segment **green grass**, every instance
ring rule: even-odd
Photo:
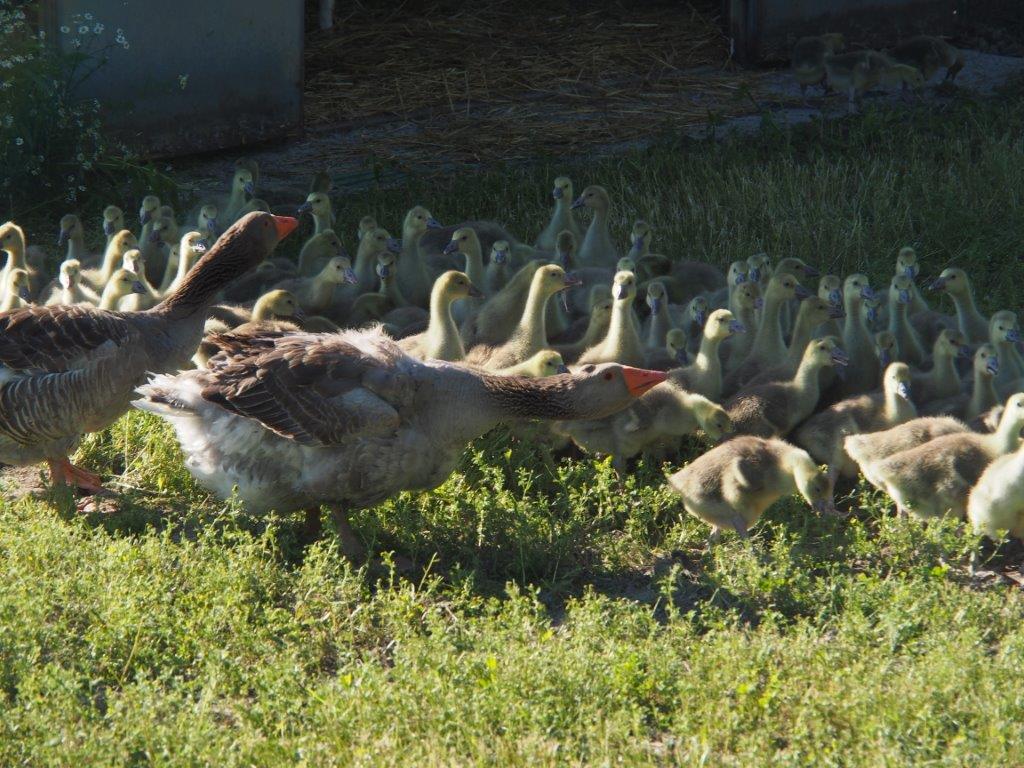
[[[500,430],[471,445],[454,476],[434,494],[402,497],[353,517],[354,526],[374,551],[395,552],[415,562],[414,577],[400,577],[384,562],[353,570],[329,539],[302,549],[297,517],[251,518],[235,505],[211,499],[189,479],[169,430],[158,420],[134,412],[105,433],[88,438],[78,459],[115,475],[124,485],[118,513],[81,517],[59,493],[0,506],[0,765],[668,764],[705,765],[1018,765],[1024,763],[1024,700],[1019,677],[1024,655],[1024,600],[1017,588],[968,580],[963,567],[972,542],[950,522],[927,525],[897,519],[887,499],[861,486],[853,494],[850,520],[819,519],[794,498],[775,505],[746,543],[730,535],[708,552],[705,526],[685,516],[661,484],[666,468],[643,462],[621,485],[607,464],[582,459],[545,463],[531,446]],[[829,271],[864,270],[881,286],[901,244],[917,244],[928,275],[953,262],[972,268],[986,309],[1015,306],[1024,267],[1017,259],[1024,241],[1024,101],[1016,91],[1000,101],[907,113],[879,113],[790,132],[767,124],[759,136],[716,144],[688,142],[567,168],[578,185],[602,182],[618,200],[613,224],[620,241],[636,216],[652,222],[657,250],[725,263],[758,250],[801,257]],[[546,218],[549,179],[567,164],[543,162],[533,167],[430,180],[337,201],[344,233],[367,211],[390,223],[416,201],[445,221],[464,215],[499,217],[521,234],[536,231]],[[695,441],[677,463],[702,449]]]

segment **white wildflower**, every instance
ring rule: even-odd
[[[88,21],[93,19],[92,13],[88,13],[88,12],[84,14],[84,19]]]
[[[131,47],[130,46],[128,42],[124,42],[122,46],[123,48],[123,49],[127,50]]]
[[[14,142],[16,146],[21,146],[24,144],[24,140],[22,137],[19,137],[15,138]]]
[[[189,76],[188,74],[178,75],[178,82],[180,90],[185,90],[187,86]]]
[[[64,34],[69,34],[71,30],[70,29],[67,25],[62,25],[60,28],[60,32]]]
[[[105,26],[101,23],[96,23],[93,28],[94,34],[99,35],[105,30]]]
[[[82,35],[85,35],[89,33],[89,27],[86,25],[82,25],[78,27],[78,33]]]

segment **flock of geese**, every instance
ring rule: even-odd
[[[180,227],[172,210],[150,195],[142,203],[138,236],[127,228],[122,210],[112,205],[103,212],[104,252],[91,254],[78,216],[60,219],[60,243],[68,250],[56,278],[46,282],[43,255],[11,221],[0,226],[4,312],[0,314],[0,461],[17,466],[47,461],[53,482],[102,493],[101,478],[68,460],[83,434],[104,429],[133,405],[172,423],[192,476],[223,498],[236,494],[252,512],[306,510],[308,526],[319,530],[321,504],[332,511],[346,552],[359,552],[346,514],[407,490],[433,489],[450,475],[468,442],[505,422],[543,450],[578,449],[610,457],[620,473],[640,454],[678,461],[683,437],[700,432],[712,447],[667,478],[686,510],[709,524],[713,541],[726,529],[745,537],[766,508],[784,495],[799,494],[819,513],[835,513],[834,488],[861,475],[913,515],[968,517],[978,533],[1024,535],[1024,360],[1017,316],[1010,310],[981,315],[966,271],[950,267],[924,286],[932,296],[952,299],[952,315],[931,306],[918,284],[919,262],[911,246],[898,251],[888,288],[875,291],[864,274],[824,275],[797,257],[774,260],[762,253],[719,267],[655,252],[652,226],[637,220],[622,250],[609,232],[612,201],[604,187],[588,185],[577,198],[568,177],[554,179],[551,221],[530,245],[495,222],[480,220],[442,227],[422,205],[408,210],[398,240],[368,215],[360,221],[355,257],[349,257],[335,224],[326,177],[319,175],[297,213],[313,222],[296,260],[273,255],[279,242],[299,227],[297,218],[272,214],[254,194],[259,171],[253,162],[238,162],[227,198],[198,208],[193,227]],[[591,214],[585,229],[576,216],[580,209]]]
[[[823,35],[800,38],[794,48],[791,58],[793,74],[805,98],[808,87],[820,85],[827,94],[830,89],[847,94],[851,109],[865,92],[875,87],[911,89],[920,92],[928,81],[941,69],[945,69],[944,81],[953,81],[964,65],[963,53],[940,37],[920,35],[902,41],[886,52],[867,49],[843,53],[845,45],[844,35],[837,33],[828,33]]]

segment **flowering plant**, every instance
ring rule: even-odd
[[[101,132],[99,101],[80,97],[80,88],[107,60],[107,55],[113,47],[131,47],[123,29],[110,30],[90,13],[77,14],[58,30],[64,45],[50,45],[44,32],[33,27],[24,10],[0,0],[0,169],[0,200],[14,211],[29,204],[58,201],[74,202],[87,188],[88,174],[109,156],[126,153],[124,146],[114,145]]]

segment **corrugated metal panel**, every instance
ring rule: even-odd
[[[876,48],[892,45],[899,38],[921,33],[940,34],[948,31],[953,22],[957,0],[727,0],[730,33],[736,58],[744,63],[753,64],[761,61],[787,58],[791,47],[799,37],[827,32],[845,32],[849,41]]]
[[[85,83],[84,92],[101,100],[109,128],[148,155],[171,155],[232,147],[283,135],[301,125],[304,22],[301,0],[174,0],[170,2],[128,2],[124,0],[51,0],[45,9],[45,23],[51,37],[67,48],[75,34],[59,35],[61,25],[70,25],[74,15],[89,13],[109,30],[124,29],[130,48],[113,47],[109,62]]]

